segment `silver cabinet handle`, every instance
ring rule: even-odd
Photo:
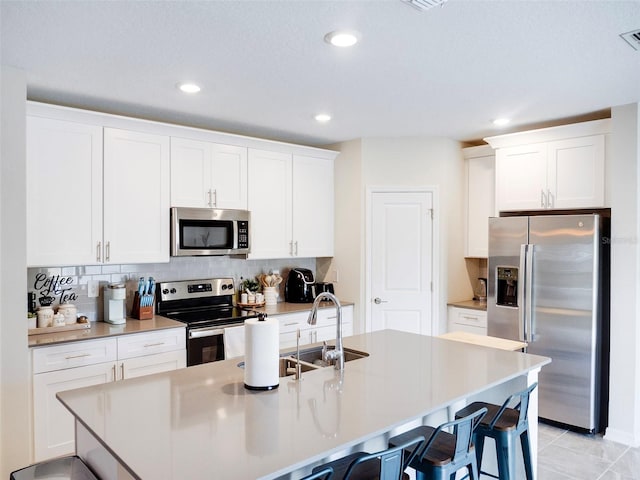
[[[295,241],[295,256],[298,256],[298,241]]]
[[[122,381],[125,377],[124,363],[121,363],[120,367],[121,369],[121,379]]]
[[[290,256],[293,256],[293,241],[290,241]]]
[[[297,325],[301,322],[293,322],[289,323],[285,323],[284,326],[288,326]]]
[[[550,190],[547,190],[548,206],[548,208],[554,208],[555,199],[553,194],[552,194]]]
[[[109,262],[110,260],[110,241],[107,241],[105,245],[105,262]]]
[[[161,346],[165,344],[165,342],[156,342],[158,343],[146,344],[145,343],[144,348],[154,347],[159,346]]]
[[[82,353],[82,354],[67,356],[66,355],[65,359],[68,360],[79,358],[82,358],[91,356],[91,354],[89,353]]]
[[[215,207],[217,206],[217,191],[215,188],[212,192],[213,198],[212,205],[210,206]]]
[[[377,304],[388,303],[388,302],[383,300],[378,297],[374,298],[374,303]]]
[[[544,190],[541,190],[541,208],[546,208],[547,201],[546,196]]]
[[[115,381],[117,380],[116,375],[116,366],[114,363],[112,366],[112,370],[113,380],[111,381]]]
[[[208,197],[208,202],[207,202],[209,207],[212,207],[212,193],[211,189],[208,189],[207,193]]]
[[[96,253],[96,260],[97,262],[101,262],[101,243],[100,240],[97,244]]]

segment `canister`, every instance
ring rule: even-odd
[[[37,308],[37,324],[38,328],[52,327],[53,323],[54,311],[52,307],[48,306],[42,306]]]
[[[65,324],[69,325],[70,324],[75,324],[77,321],[77,307],[72,304],[61,304],[58,309],[58,313],[63,314],[65,318]]]

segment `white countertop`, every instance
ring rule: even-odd
[[[144,377],[59,393],[58,397],[76,417],[131,472],[141,479],[245,479],[274,478],[386,432],[391,429],[545,365],[549,358],[516,352],[500,350],[437,338],[388,330],[345,338],[345,346],[370,353],[369,357],[346,363],[342,380],[332,367],[304,373],[301,383],[289,378],[281,379],[279,388],[270,392],[249,392],[243,386],[243,371],[236,366],[241,359],[232,359]]]

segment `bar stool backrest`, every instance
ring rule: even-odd
[[[511,395],[503,404],[488,427],[493,428],[500,417],[505,410],[507,408],[517,400],[518,402],[513,408],[519,412],[518,419],[516,426],[516,429],[521,429],[528,420],[528,408],[531,392],[537,387],[538,383],[536,382],[524,390]]]
[[[379,480],[399,480],[402,474],[409,464],[421,450],[425,440],[423,436],[418,436],[413,439],[401,445],[379,452],[365,455],[358,458],[351,463],[344,476],[344,480],[348,480],[353,475],[357,475],[356,470],[359,465],[374,458],[378,458],[380,462],[380,471]],[[406,453],[413,447],[411,454]]]

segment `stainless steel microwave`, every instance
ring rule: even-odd
[[[173,207],[170,212],[171,218],[171,256],[204,256],[223,255],[246,254],[250,253],[250,212],[245,210]]]

